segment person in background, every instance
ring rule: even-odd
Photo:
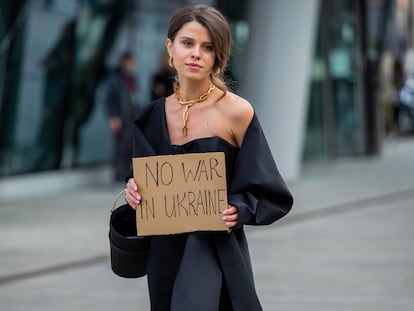
[[[414,75],[414,47],[412,44],[406,51],[403,60],[403,65],[404,77],[406,78],[412,75]]]
[[[231,38],[229,25],[225,17],[215,8],[203,5],[190,5],[179,9],[170,20],[166,44],[169,55],[169,63],[177,72],[173,94],[154,101],[143,109],[133,124],[134,140],[134,157],[154,155],[170,155],[186,153],[221,152],[225,154],[228,197],[228,206],[222,213],[222,221],[231,232],[201,232],[151,237],[151,247],[147,267],[147,277],[152,311],[205,311],[209,310],[260,311],[262,307],[256,292],[247,241],[244,231],[244,225],[268,225],[286,215],[293,205],[293,199],[278,170],[253,107],[246,100],[230,91],[222,79],[231,53]],[[125,197],[130,206],[135,209],[141,200],[139,185],[145,181],[130,178],[126,184]]]
[[[161,54],[160,68],[153,77],[151,92],[151,100],[155,100],[161,97],[166,97],[173,93],[173,85],[174,77],[175,73],[173,67],[170,67],[168,61],[169,58],[168,53],[165,52]]]
[[[108,116],[108,123],[110,128],[114,135],[114,146],[113,159],[114,181],[119,182],[123,181],[129,174],[131,166],[132,144],[132,131],[131,127],[134,114],[138,112],[138,106],[136,102],[137,88],[137,82],[134,75],[136,64],[135,58],[130,51],[126,51],[121,55],[118,66],[113,73],[110,74],[106,82],[106,93],[105,100]]]
[[[404,75],[403,64],[400,58],[397,56],[395,59],[394,63],[393,74],[393,84],[395,92],[394,94],[393,101],[393,132],[397,133],[398,134],[400,129],[399,124],[399,113],[401,101],[400,100],[400,93],[404,85],[404,80],[405,82]]]
[[[393,131],[394,127],[394,115],[393,113],[394,101],[396,97],[397,90],[395,86],[395,77],[394,73],[395,69],[395,64],[397,60],[395,53],[392,47],[388,47],[384,52],[380,60],[379,67],[379,92],[378,97],[382,108],[385,133],[388,134]]]

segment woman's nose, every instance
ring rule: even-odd
[[[199,59],[200,57],[200,49],[201,47],[195,45],[192,51],[192,58]]]

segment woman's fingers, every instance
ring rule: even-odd
[[[237,225],[238,215],[237,210],[238,209],[234,206],[229,205],[227,209],[223,211],[223,220],[228,228],[231,228]]]
[[[135,182],[133,178],[130,178],[127,183],[125,191],[125,198],[128,203],[131,207],[135,209],[137,204],[139,204],[141,200],[141,197],[139,193],[138,192],[138,187]]]
[[[134,179],[132,178],[130,178],[127,183],[127,188],[128,188],[133,191],[137,191],[138,189],[137,184],[136,184]]]

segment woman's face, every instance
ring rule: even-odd
[[[179,80],[185,79],[196,80],[200,80],[208,78],[211,72],[215,62],[215,52],[207,29],[198,22],[193,21],[185,24],[182,27],[177,33],[174,41],[167,39],[167,47],[169,55],[173,57],[174,67],[176,68]]]

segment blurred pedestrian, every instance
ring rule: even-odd
[[[395,79],[395,85],[398,89],[397,95],[394,104],[394,121],[398,134],[406,134],[414,132],[414,48],[411,46],[405,53],[403,60],[403,63],[396,64]]]
[[[278,171],[258,120],[251,105],[244,99],[228,90],[222,78],[231,53],[231,40],[229,24],[223,15],[214,8],[202,5],[191,5],[178,10],[170,21],[166,43],[169,56],[169,65],[177,71],[173,95],[155,100],[144,109],[134,123],[134,157],[153,155],[208,152],[224,152],[226,161],[228,196],[229,206],[223,211],[222,220],[232,232],[196,233],[151,237],[151,250],[148,258],[147,273],[151,307],[152,311],[237,310],[257,311],[262,309],[256,293],[247,242],[244,231],[244,225],[264,225],[272,223],[288,213],[293,203],[292,197]],[[140,203],[139,184],[143,182],[130,178],[126,186],[126,199],[133,209]]]
[[[160,67],[153,77],[152,81],[151,94],[151,100],[155,100],[161,97],[167,97],[173,93],[173,84],[175,73],[172,67],[169,66],[168,61],[169,57],[167,52],[163,52],[160,58]]]
[[[399,131],[399,118],[400,102],[401,104],[400,97],[400,93],[404,85],[404,77],[403,64],[401,60],[397,55],[394,62],[393,75],[393,84],[395,92],[393,100],[393,131],[394,131],[398,133]]]
[[[379,99],[384,116],[383,117],[385,132],[388,134],[393,130],[394,126],[394,102],[398,91],[395,86],[395,77],[394,72],[395,68],[395,64],[397,60],[392,48],[393,47],[388,47],[384,52],[381,58],[379,66]]]
[[[123,181],[128,175],[131,169],[132,141],[132,119],[138,109],[138,105],[136,101],[137,89],[137,82],[135,76],[136,61],[133,55],[130,51],[126,51],[121,55],[118,66],[108,77],[106,83],[106,93],[105,100],[108,116],[108,123],[111,130],[114,134],[113,168],[114,178],[115,181]]]
[[[412,45],[405,53],[403,63],[403,67],[405,78],[410,77],[408,76],[414,75],[414,48]]]

